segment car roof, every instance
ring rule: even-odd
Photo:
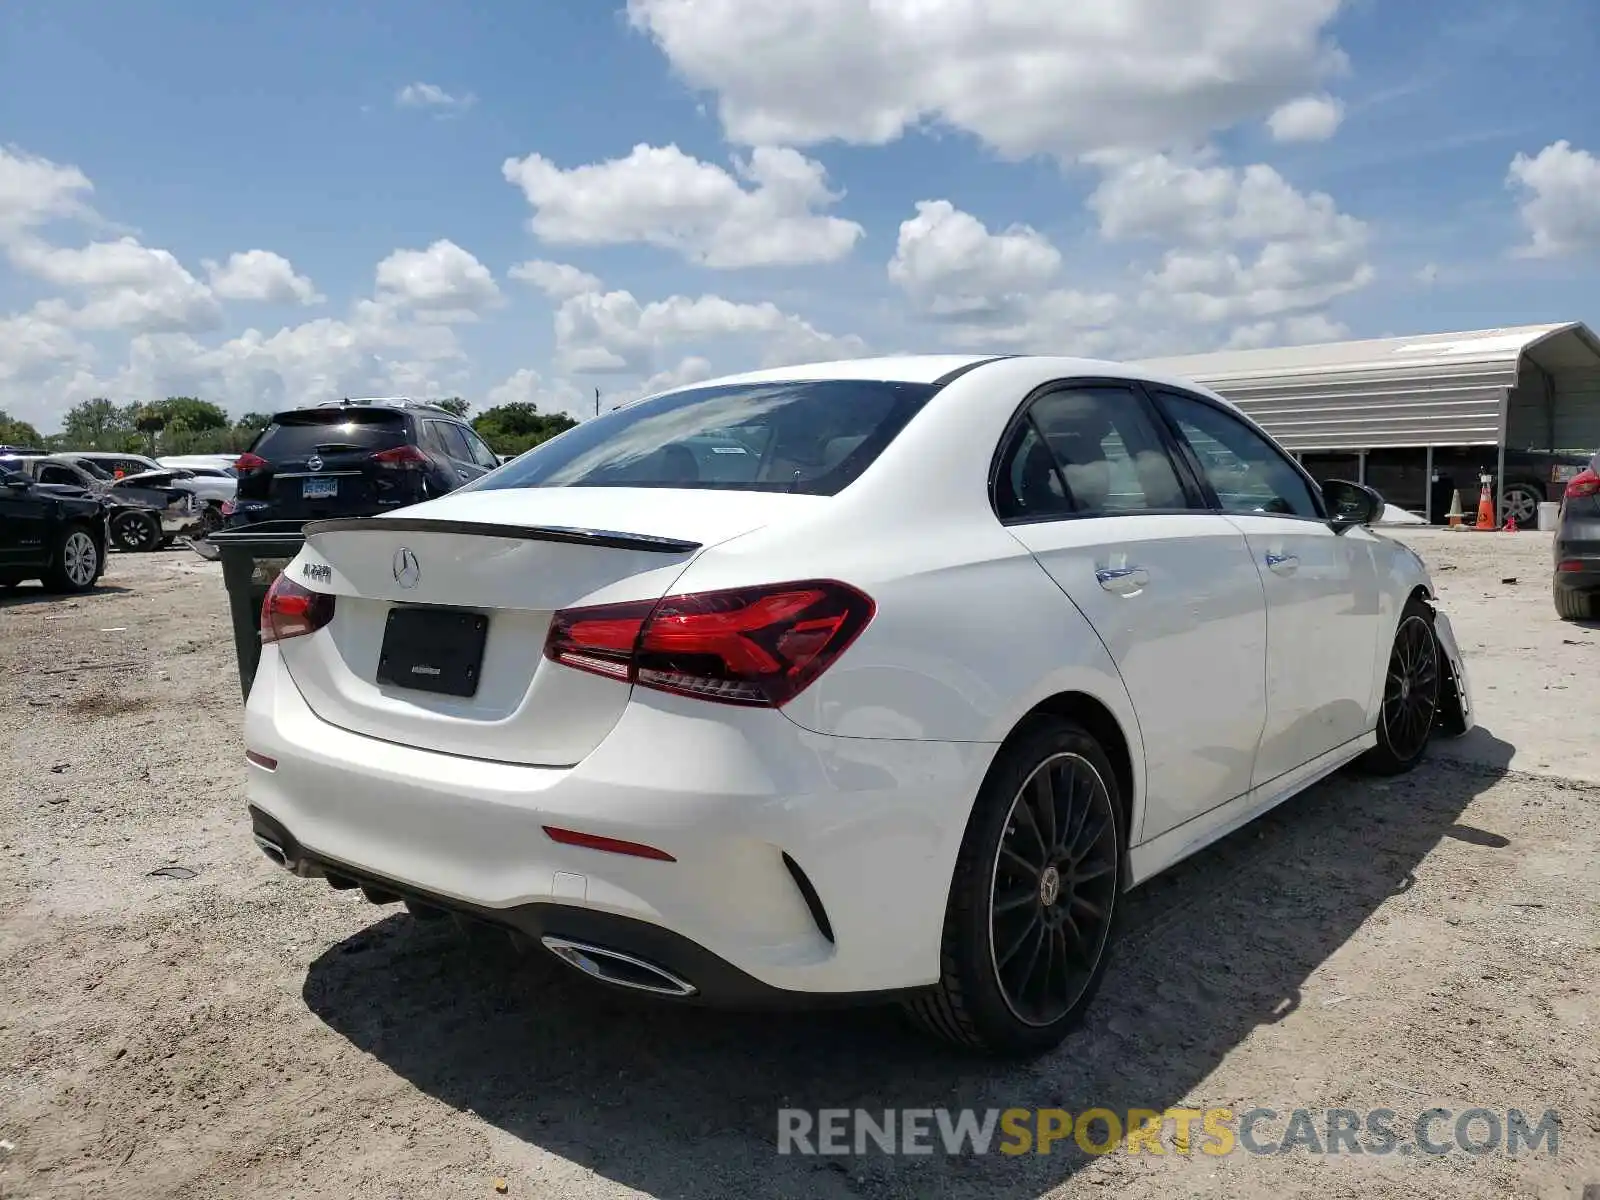
[[[313,412],[354,409],[414,412],[454,420],[461,420],[448,411],[428,403],[404,397],[364,397],[325,401],[297,406],[275,412],[272,418],[274,422],[285,416]]]
[[[795,381],[852,380],[934,384],[954,374],[980,371],[991,366],[1002,366],[1036,375],[1041,383],[1053,378],[1084,377],[1136,380],[1200,393],[1236,412],[1238,408],[1216,392],[1194,381],[1115,361],[1081,357],[1010,354],[970,355],[926,354],[838,360],[770,368],[710,379],[668,391],[680,391],[696,388]]]

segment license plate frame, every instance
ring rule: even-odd
[[[329,477],[311,477],[302,479],[302,499],[331,499],[337,497],[339,488],[339,479]]]
[[[488,616],[469,610],[419,605],[396,605],[387,615],[376,674],[378,684],[464,699],[474,697],[480,685],[489,624]]]

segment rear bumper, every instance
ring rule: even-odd
[[[1592,592],[1600,590],[1600,517],[1567,513],[1553,543],[1554,570],[1554,585],[1563,590],[1577,592]],[[1580,563],[1579,570],[1560,570],[1562,563]]]
[[[809,733],[775,713],[736,709],[707,713],[703,702],[654,694],[634,700],[601,746],[574,768],[547,768],[469,759],[389,743],[328,725],[307,707],[274,645],[264,647],[247,707],[246,745],[278,766],[247,768],[252,820],[309,874],[329,875],[500,924],[535,938],[552,934],[631,954],[688,978],[703,1000],[732,1004],[805,1003],[826,995],[865,1000],[935,982],[948,886],[973,798],[996,748],[990,745],[835,738]],[[545,826],[658,847],[676,861],[659,861],[555,842]]]

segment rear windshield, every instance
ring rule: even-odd
[[[654,487],[770,491],[832,496],[857,479],[938,389],[936,385],[892,382],[828,380],[729,385],[687,389],[643,401],[587,421],[524,454],[467,488],[480,490],[570,486]]]
[[[335,408],[278,414],[251,447],[251,452],[270,461],[307,457],[314,453],[327,454],[346,450],[373,451],[396,447],[407,442],[407,425],[403,413],[384,410]]]

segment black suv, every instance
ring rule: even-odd
[[[445,410],[403,398],[349,399],[276,414],[235,464],[239,480],[236,499],[224,508],[230,527],[265,521],[305,521],[375,514],[446,494],[498,467],[499,459],[466,423]]]
[[[92,588],[104,572],[107,540],[106,506],[97,498],[75,489],[38,484],[27,476],[0,466],[0,588],[7,588],[26,580],[39,579],[48,589],[63,592],[82,592]]]

